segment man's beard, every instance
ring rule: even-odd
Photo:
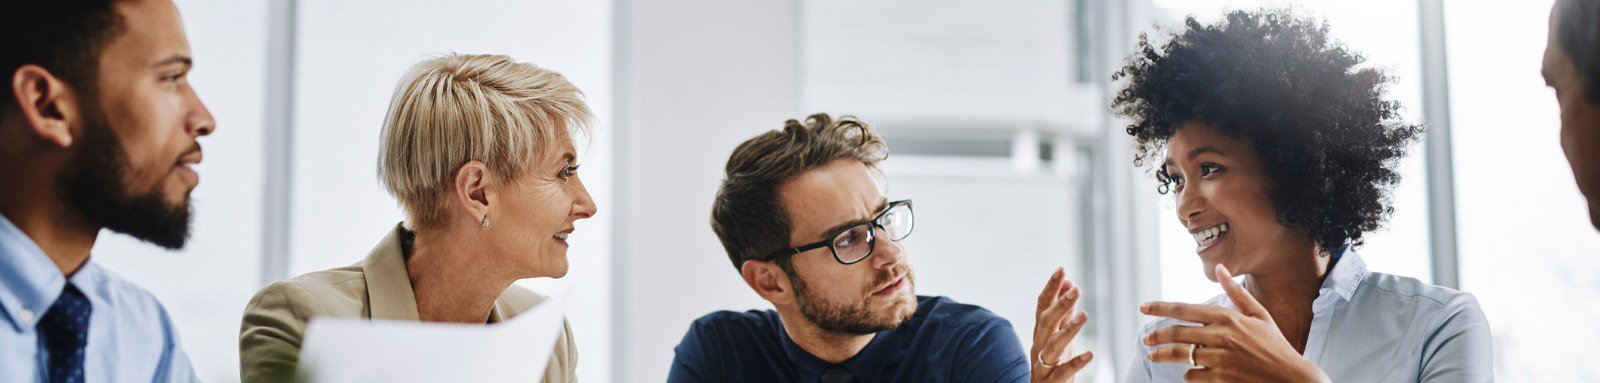
[[[830,332],[857,335],[871,334],[895,328],[914,313],[916,304],[915,298],[911,301],[912,309],[903,313],[897,312],[886,318],[878,318],[868,305],[870,301],[864,298],[843,304],[832,302],[823,297],[814,295],[803,279],[789,268],[784,267],[795,289],[795,295],[802,314],[807,320],[821,329]],[[902,276],[906,278],[907,289],[912,288],[914,279],[908,265],[902,264],[894,270],[882,275],[869,286],[880,286]]]
[[[186,194],[181,202],[174,205],[166,202],[159,186],[147,192],[134,194],[127,185],[131,171],[127,154],[115,132],[111,130],[103,109],[93,104],[85,106],[86,117],[81,136],[70,163],[57,174],[57,192],[66,204],[91,224],[169,249],[181,249],[188,239],[191,214],[189,199]]]

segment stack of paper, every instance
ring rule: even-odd
[[[496,324],[478,325],[342,318],[315,318],[310,322],[300,354],[300,375],[316,383],[375,382],[538,382],[542,377],[562,328],[565,299],[553,297],[509,320]]]

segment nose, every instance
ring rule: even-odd
[[[587,191],[581,180],[578,176],[573,176],[571,192],[573,195],[573,215],[578,219],[585,219],[592,218],[597,212],[597,207],[592,197]]]
[[[1201,213],[1205,211],[1206,203],[1203,194],[1197,191],[1184,190],[1177,192],[1177,196],[1178,204],[1176,209],[1181,222],[1186,224],[1190,221],[1198,217]]]
[[[892,240],[884,228],[879,227],[874,229],[873,237],[874,241],[874,248],[870,256],[873,268],[889,269],[898,264],[903,262],[906,256],[904,249],[897,241]]]
[[[189,92],[189,100],[192,106],[186,125],[190,134],[196,137],[205,136],[213,133],[216,128],[216,124],[212,115],[196,93],[191,89]]]

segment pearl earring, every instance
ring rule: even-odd
[[[485,215],[482,220],[481,225],[482,229],[488,229],[489,227],[489,219],[487,215]]]

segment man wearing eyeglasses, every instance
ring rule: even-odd
[[[1066,382],[1089,362],[1091,354],[1068,355],[1065,348],[1086,322],[1086,315],[1073,308],[1080,292],[1056,272],[1040,296],[1033,350],[1025,353],[1009,322],[984,309],[942,297],[917,296],[908,254],[900,244],[914,229],[912,201],[886,199],[875,165],[888,156],[885,144],[866,124],[847,116],[836,121],[826,114],[815,114],[803,123],[789,119],[783,130],[766,132],[736,147],[726,167],[726,178],[713,204],[712,225],[735,268],[749,287],[774,306],[774,310],[721,311],[696,319],[677,348],[668,382]]]

